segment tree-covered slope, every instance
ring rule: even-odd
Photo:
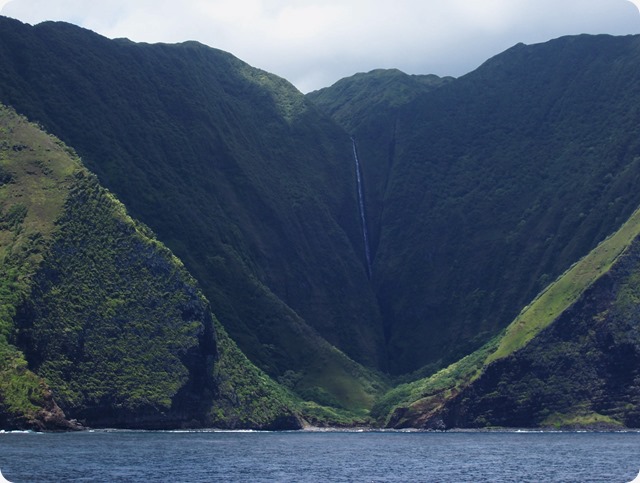
[[[39,139],[37,149],[33,144],[29,128],[25,128],[14,113],[0,106],[0,428],[68,429],[73,427],[53,399],[50,386],[30,369],[22,351],[15,346],[15,326],[14,319],[20,306],[29,296],[32,278],[41,262],[54,229],[54,220],[62,211],[65,198],[64,194],[71,182],[70,178],[74,171],[79,168],[79,164],[51,139]]]
[[[67,24],[47,22],[34,27],[0,17],[0,98],[73,145],[102,182],[185,263],[228,333],[252,362],[307,401],[302,408],[312,420],[341,419],[349,409],[363,419],[385,385],[374,369],[392,372],[410,381],[449,366],[434,379],[399,387],[377,402],[374,412],[382,418],[392,410],[394,425],[427,423],[423,389],[450,402],[463,386],[477,389],[478,406],[456,398],[438,417],[446,424],[491,424],[478,381],[504,365],[514,373],[500,372],[499,381],[516,381],[528,362],[518,359],[555,326],[563,306],[534,323],[536,338],[508,343],[496,337],[538,293],[625,221],[640,203],[639,37],[575,36],[531,46],[517,45],[460,79],[405,75],[398,71],[376,71],[355,76],[305,98],[286,81],[249,66],[229,54],[195,43],[150,45],[109,39]],[[109,313],[121,297],[74,300],[69,287],[85,283],[80,275],[65,272],[75,261],[67,241],[51,237],[51,257],[40,262],[50,273],[61,273],[68,286],[51,286],[45,271],[33,275],[34,301],[18,310],[20,346],[39,376],[68,364],[65,359],[38,360],[56,336],[56,294],[64,292],[79,310]],[[204,420],[255,405],[261,399],[287,402],[286,391],[273,385],[266,393],[240,391],[224,403],[203,404],[209,395],[190,393],[189,381],[210,375],[170,369],[172,377],[158,383],[164,394],[183,380],[187,387],[177,400],[199,404]],[[355,140],[362,166],[373,263],[371,277],[365,264],[351,135]],[[66,203],[71,218],[59,217],[59,233],[78,236],[103,215],[71,197]],[[569,406],[553,405],[553,397],[543,394],[553,411],[540,410],[532,424],[593,416]],[[92,388],[88,366],[75,361],[70,379]],[[554,362],[554,338],[536,348],[535,359]],[[65,411],[83,398],[74,387],[61,387],[66,398],[59,399]],[[594,413],[627,425],[634,415],[597,408]],[[102,336],[96,331],[93,342],[77,337],[68,340],[69,348],[91,350]],[[129,394],[126,372],[112,380],[111,394]],[[156,309],[169,318],[184,309],[182,298]],[[95,269],[106,274],[121,267],[120,258],[108,258]],[[603,372],[588,387],[617,391]],[[130,394],[162,406],[163,398],[141,389]],[[236,387],[224,378],[244,371],[217,371],[218,387]],[[516,400],[523,397],[497,383],[493,391]],[[604,351],[597,340],[569,351]],[[129,263],[144,264],[144,250],[138,250]],[[104,243],[119,237],[113,227],[106,229]],[[23,215],[19,208],[6,215],[8,222]],[[614,339],[625,328],[608,326]],[[605,354],[590,361],[608,365]],[[274,420],[277,410],[264,412],[266,419]],[[593,400],[572,392],[574,401]],[[262,380],[254,367],[245,373]],[[243,360],[239,352],[229,352],[231,359]],[[237,422],[251,419],[236,413]],[[131,278],[129,288],[142,286]],[[41,311],[45,302],[53,315]],[[88,253],[88,261],[102,256]]]
[[[448,77],[442,78],[435,75],[408,75],[396,69],[379,69],[366,73],[359,73],[347,78],[341,79],[332,86],[309,93],[306,97],[333,118],[351,134],[366,133],[364,127],[369,123],[380,122],[380,110],[391,110],[410,103],[420,95],[433,90],[455,79]],[[386,119],[387,125],[393,127],[393,116]]]
[[[493,426],[507,427],[592,428],[639,427],[638,406],[640,402],[640,342],[637,317],[640,288],[640,210],[636,210],[621,228],[568,270],[534,299],[508,327],[503,333],[479,350],[426,379],[398,387],[385,396],[374,411],[387,425],[395,427],[451,428],[456,427],[475,428]]]
[[[180,262],[154,236],[148,228],[133,221],[124,208],[59,140],[47,135],[6,107],[0,107],[0,214],[0,268],[3,283],[0,299],[1,310],[0,427],[51,429],[73,427],[64,417],[92,426],[151,427],[216,426],[225,427],[299,427],[291,396],[248,362],[218,326],[199,287]]]
[[[395,141],[399,111],[420,96],[452,81],[450,77],[443,78],[433,75],[408,75],[396,69],[379,69],[366,73],[360,73],[340,80],[332,86],[309,93],[306,97],[340,124],[353,137],[361,162],[364,168],[362,173],[366,189],[364,193],[367,219],[370,235],[371,250],[375,254],[379,243],[382,215],[390,170],[395,158]]]
[[[639,85],[640,37],[574,36],[532,46],[518,45],[491,59],[474,72],[416,96],[393,111],[394,136],[385,135],[384,155],[388,157],[389,174],[381,196],[378,185],[365,186],[372,204],[380,207],[380,233],[374,256],[373,281],[384,319],[391,371],[401,374],[428,365],[424,372],[455,360],[480,346],[507,324],[534,295],[617,228],[640,203]],[[356,126],[368,102],[363,95],[353,107],[351,125]],[[367,156],[361,155],[365,176],[379,177],[378,165],[369,168]],[[357,135],[361,140],[381,137],[375,129]],[[389,109],[379,109],[380,123],[389,118]],[[348,116],[344,110],[338,111],[341,120]],[[390,97],[397,88],[389,85]],[[367,149],[359,140],[358,150]]]
[[[284,80],[247,65],[231,55],[194,42],[175,45],[136,44],[126,40],[110,40],[72,25],[48,22],[33,27],[5,18],[0,18],[0,98],[75,147],[89,168],[125,203],[135,217],[151,227],[197,279],[220,321],[250,359],[272,376],[283,379],[302,395],[325,393],[344,407],[361,409],[370,405],[375,393],[369,381],[378,379],[350,359],[383,368],[386,360],[380,314],[366,276],[355,192],[355,176],[349,136]]]

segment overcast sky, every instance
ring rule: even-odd
[[[412,74],[462,75],[476,68],[485,60],[519,42],[537,43],[564,35],[584,33],[605,33],[619,35],[640,33],[639,0],[296,0],[0,0],[0,13],[33,24],[46,20],[64,20],[92,30],[111,38],[126,37],[134,41],[157,42],[175,42],[195,40],[232,53],[250,64],[287,78],[304,92],[330,85],[342,77],[379,68],[397,68]]]

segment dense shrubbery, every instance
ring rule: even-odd
[[[0,105],[0,330],[0,428],[66,428],[70,426],[52,399],[50,390],[45,381],[30,370],[23,353],[15,345],[15,329],[14,320],[22,303],[28,298],[32,279],[47,249],[49,237],[54,228],[55,218],[60,214],[64,200],[64,190],[70,173],[79,168],[79,162],[56,149],[56,140],[33,129],[11,109]]]
[[[349,136],[322,114],[286,81],[251,67],[228,54],[193,42],[176,45],[144,45],[122,40],[112,41],[68,24],[45,23],[32,28],[9,19],[0,19],[0,99],[41,123],[79,151],[88,167],[125,203],[132,215],[150,226],[196,278],[220,321],[250,359],[276,379],[288,370],[302,370],[306,378],[347,380],[357,396],[368,386],[351,375],[351,357],[374,366],[384,366],[384,351],[380,318],[362,263]],[[325,382],[307,380],[305,386],[321,386],[332,392]],[[351,395],[344,393],[338,397],[348,406]],[[334,352],[322,337],[343,350]],[[319,364],[324,359],[334,359],[333,365]]]
[[[538,292],[624,222],[640,202],[640,130],[637,117],[639,41],[637,37],[577,36],[534,46],[519,45],[485,63],[475,72],[456,80],[381,71],[359,75],[310,96],[337,118],[349,133],[323,115],[284,80],[252,68],[232,56],[192,42],[178,45],[144,45],[122,40],[112,41],[67,24],[47,23],[34,27],[0,18],[0,97],[73,144],[102,181],[172,249],[196,278],[223,325],[253,363],[297,393],[329,405],[319,409],[310,401],[306,407],[319,419],[349,409],[362,417],[386,385],[375,374],[352,361],[404,376],[403,382],[427,375],[473,352],[495,337]],[[91,350],[79,325],[60,314],[69,308],[85,314],[88,325],[93,306],[108,316],[107,330],[117,334],[119,313],[131,314],[131,333],[150,329],[121,294],[88,293],[89,281],[82,277],[57,287],[39,274],[40,295],[55,317],[39,314],[36,305],[20,314],[25,322],[23,336],[39,369],[48,371],[36,341],[44,342],[42,354]],[[104,276],[125,277],[124,291],[148,292],[153,315],[177,314],[190,298],[169,300],[173,314],[151,286],[140,285],[126,273],[129,265],[144,273],[145,245],[130,245],[141,258],[122,260],[108,245],[121,243],[117,225],[109,225],[102,249],[84,254]],[[164,366],[155,369],[172,375],[151,389],[132,390],[132,407],[168,407],[183,382],[191,377],[179,367],[200,333],[187,323]],[[355,136],[363,168],[374,258],[373,277],[367,279],[357,208],[350,134]],[[377,416],[417,395],[423,382],[398,388],[375,407]],[[30,207],[16,203],[1,212],[0,228],[10,230],[28,223]],[[57,242],[49,271],[67,276],[60,261],[79,248]],[[69,322],[68,347],[56,346],[55,327],[37,321]],[[440,382],[467,375],[473,356],[440,374]],[[228,407],[251,406],[250,400],[264,400],[262,391],[232,395]],[[144,378],[144,368],[133,365],[112,383],[125,394],[130,374]],[[21,237],[21,251],[43,253],[42,239]],[[69,402],[85,396],[58,381]],[[83,228],[64,224],[59,227],[83,237],[89,233]],[[13,184],[13,174],[0,170],[0,186]],[[66,295],[70,305],[60,310],[56,290]],[[88,378],[82,385],[99,395],[101,389]],[[15,143],[3,147],[19,154],[27,144]],[[59,359],[52,373],[62,373],[69,361]],[[254,417],[237,413],[238,425],[247,424]],[[80,363],[68,370],[88,372]],[[560,413],[547,415],[556,423]],[[34,166],[43,175],[47,166]]]
[[[626,426],[637,427],[640,423],[635,409],[640,401],[639,378],[640,343],[636,326],[639,288],[640,246],[640,210],[637,210],[621,228],[568,270],[530,303],[502,334],[477,351],[428,378],[399,386],[391,391],[374,406],[371,414],[393,427],[421,427],[436,428],[497,426],[518,427],[607,428]]]
[[[18,316],[19,344],[24,347],[33,369],[49,381],[61,406],[71,415],[80,415],[85,408],[103,407],[105,414],[121,410],[133,413],[151,408],[160,412],[172,410],[172,400],[189,379],[190,371],[196,370],[183,362],[190,350],[208,346],[208,354],[202,354],[203,362],[210,356],[210,369],[215,355],[213,333],[207,304],[182,266],[163,246],[139,232],[126,214],[124,208],[99,185],[94,177],[80,172],[66,202],[64,216],[60,218],[54,240],[34,280],[31,295]],[[209,342],[199,340],[208,336]],[[202,390],[213,391],[213,386]]]
[[[157,427],[195,426],[296,427],[300,425],[292,409],[298,403],[244,358],[222,330],[217,350],[214,324],[209,305],[182,264],[154,236],[149,228],[130,219],[124,207],[72,156],[73,152],[5,107],[0,107],[0,164],[8,182],[0,186],[0,402],[0,428],[64,429],[73,427],[56,404],[57,400],[68,415],[92,426]],[[20,141],[21,150],[10,149],[12,143]]]
[[[636,37],[576,36],[532,46],[519,45],[490,60],[474,72],[433,89],[411,87],[412,97],[407,97],[406,87],[418,79],[395,72],[376,72],[347,79],[311,96],[355,134],[361,156],[372,222],[375,253],[373,281],[385,322],[390,368],[401,374],[433,363],[448,364],[481,345],[503,328],[535,294],[622,224],[640,202],[640,135],[636,109],[640,40]]]

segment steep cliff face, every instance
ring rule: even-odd
[[[81,425],[74,421],[70,421],[55,401],[51,390],[46,382],[29,370],[26,362],[20,352],[14,348],[8,347],[3,340],[1,349],[2,353],[0,363],[0,427],[4,430],[34,430],[38,431],[53,430],[63,431],[81,429]]]
[[[559,389],[543,388],[526,394],[524,386],[539,386],[545,367],[533,363],[535,357],[561,366],[557,333],[536,349],[530,339],[506,328],[526,303],[620,226],[640,203],[639,80],[640,37],[574,36],[534,46],[517,45],[460,79],[405,75],[395,70],[356,75],[306,99],[286,81],[249,66],[229,54],[192,42],[175,45],[151,45],[108,39],[72,25],[48,22],[34,27],[0,17],[0,98],[76,147],[100,183],[81,168],[51,164],[46,151],[18,170],[0,171],[0,186],[8,193],[2,202],[0,243],[4,254],[2,327],[5,378],[31,373],[29,394],[36,394],[39,376],[69,416],[118,425],[216,424],[238,427],[272,427],[297,424],[288,389],[304,399],[313,419],[351,410],[362,420],[387,385],[379,369],[409,380],[436,374],[395,389],[376,402],[373,414],[391,426],[514,424],[523,421],[514,405],[529,398],[530,424],[554,424],[573,415],[635,425],[633,412],[597,405],[581,411],[560,402]],[[589,363],[611,367],[603,339],[635,360],[635,353],[615,337],[626,330],[616,318],[610,328],[572,348],[595,354]],[[633,393],[616,394],[614,369],[586,379],[589,396],[570,390],[575,401],[593,401],[597,391],[611,391],[615,401],[634,400]],[[183,261],[190,276],[144,225],[130,221],[102,184],[111,190]],[[552,316],[527,313],[537,336],[569,307],[553,305]],[[29,144],[6,138],[3,159],[29,154]],[[370,222],[371,269],[367,266],[361,224],[363,216]],[[350,135],[354,135],[362,179],[358,186]],[[283,389],[246,361],[231,340],[262,370],[288,388]],[[232,338],[216,337],[216,316]],[[487,414],[495,403],[502,408],[504,420]],[[563,290],[574,303],[591,280],[578,291]],[[464,400],[464,391],[475,391],[472,402]],[[322,114],[311,99],[336,118]]]
[[[15,318],[19,308],[29,296],[32,279],[47,252],[49,242],[55,230],[54,220],[62,213],[67,190],[71,183],[70,177],[80,168],[80,163],[73,157],[55,140],[41,133],[21,119],[12,111],[0,106],[0,424],[3,429],[69,429],[73,427],[57,405],[47,382],[32,371],[22,351],[15,344]]]
[[[0,242],[3,257],[0,266],[3,276],[0,352],[3,358],[0,373],[0,422],[4,428],[60,429],[74,427],[69,418],[94,427],[160,428],[217,426],[224,427],[269,427],[296,428],[300,426],[286,393],[242,356],[223,331],[223,350],[217,348],[216,323],[207,301],[180,261],[144,226],[131,219],[124,208],[60,141],[42,132],[9,109],[0,106],[0,168],[2,172]],[[232,404],[239,394],[254,398],[259,404]]]
[[[79,171],[75,176],[49,248],[33,279],[29,299],[20,306],[16,317],[17,345],[22,347],[33,371],[44,377],[55,390],[57,401],[69,416],[98,425],[179,425],[187,413],[202,424],[204,414],[214,395],[212,373],[216,352],[213,322],[207,303],[186,271],[170,252],[133,223],[121,205],[101,187],[93,176]]]
[[[512,355],[489,366],[484,374],[451,402],[441,417],[446,427],[482,427],[487,426],[528,427],[640,427],[640,331],[638,325],[638,304],[640,293],[640,240],[636,240],[614,267],[588,290],[548,328],[543,331],[525,347]]]
[[[511,427],[590,428],[639,427],[638,406],[640,402],[640,343],[638,327],[638,313],[640,289],[640,212],[636,211],[620,229],[573,266],[530,303],[503,333],[479,350],[429,378],[394,390],[379,407],[381,413],[391,408],[385,423],[393,427],[454,428]]]
[[[7,18],[0,18],[0,98],[74,147],[103,184],[120,198],[135,217],[150,226],[195,277],[224,327],[252,361],[276,379],[295,371],[295,390],[301,393],[327,392],[348,408],[374,398],[367,382],[353,376],[353,361],[382,369],[387,364],[380,315],[366,274],[360,233],[350,137],[333,121],[321,113],[285,80],[251,67],[227,53],[193,42],[151,45],[109,39],[71,25],[49,22],[32,27]]]
[[[390,174],[394,163],[399,160],[396,155],[396,145],[398,137],[403,126],[400,122],[403,110],[412,104],[423,95],[453,81],[451,77],[439,77],[435,75],[408,75],[396,69],[379,69],[366,73],[359,73],[347,78],[341,79],[332,86],[309,93],[306,97],[343,127],[354,139],[361,159],[367,220],[370,229],[371,253],[374,260],[380,241],[382,218],[388,193]]]
[[[404,373],[424,367],[423,374],[446,365],[479,347],[505,327],[538,292],[620,226],[640,203],[640,154],[638,112],[640,37],[572,36],[532,46],[520,44],[490,59],[472,73],[430,89],[413,85],[419,80],[396,73],[376,72],[355,76],[310,96],[338,120],[356,130],[369,206],[377,208],[371,215],[380,230],[374,245],[373,282],[383,316],[391,372]],[[355,88],[365,90],[348,100],[344,94]]]

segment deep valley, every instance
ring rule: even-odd
[[[140,44],[124,39],[111,40],[71,24],[48,22],[33,26],[0,16],[0,379],[0,428],[70,429],[82,427],[164,428],[199,427],[275,429],[359,425],[429,429],[505,427],[639,428],[640,364],[638,237],[640,222],[640,36],[571,36],[536,45],[517,44],[461,78],[408,75],[396,70],[378,70],[349,77],[305,96],[286,80],[252,67],[230,54],[198,43]]]

